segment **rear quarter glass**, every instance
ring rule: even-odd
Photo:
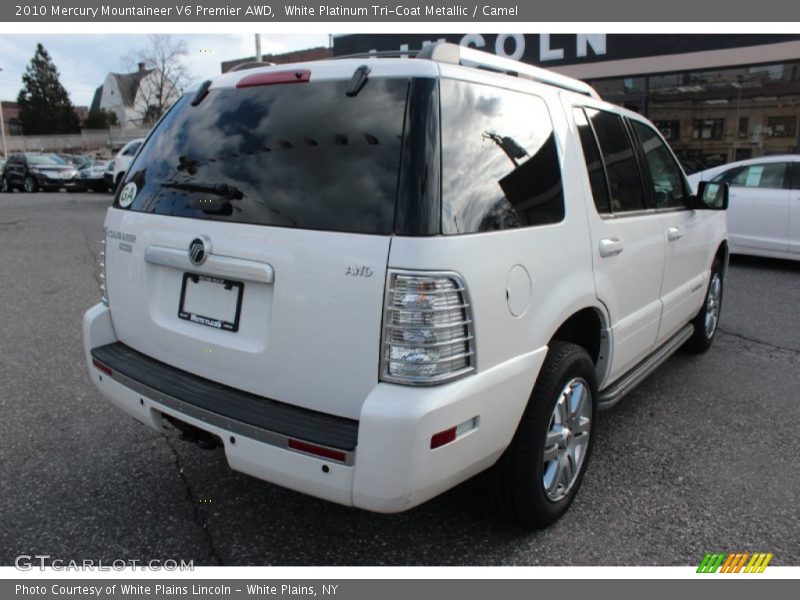
[[[376,234],[387,234],[393,231],[408,85],[408,79],[371,79],[356,97],[346,97],[347,81],[326,81],[295,85],[277,85],[212,90],[198,106],[191,106],[191,98],[184,96],[163,119],[130,168],[126,182],[134,182],[139,190],[129,210],[172,216],[274,226]],[[223,194],[211,190],[225,183],[231,192]]]
[[[561,175],[553,128],[545,102],[536,96],[480,84],[445,79],[441,81],[442,123],[442,229],[444,234],[460,234],[559,223],[565,214]]]

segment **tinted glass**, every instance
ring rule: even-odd
[[[551,121],[544,100],[534,96],[471,83],[441,80],[442,159],[442,229],[445,234],[467,233],[555,223],[564,219],[564,204],[558,155]]]
[[[638,121],[631,121],[642,148],[650,177],[657,208],[676,208],[685,207],[685,198],[686,194],[683,174],[668,148],[653,129]]]
[[[737,167],[723,172],[715,176],[710,180],[713,182],[723,182],[730,183],[735,176],[742,171],[743,167]]]
[[[68,164],[64,160],[56,155],[43,155],[29,154],[27,158],[29,165],[40,166],[65,166]]]
[[[141,144],[142,143],[138,142],[134,144],[133,144],[123,152],[124,157],[125,156],[133,156],[136,152]]]
[[[641,178],[631,143],[621,118],[615,114],[587,108],[587,114],[596,133],[606,167],[611,195],[611,207],[613,212],[620,212],[640,210],[645,208]]]
[[[408,80],[371,78],[356,97],[346,97],[347,80],[214,90],[195,108],[188,98],[182,98],[163,120],[135,160],[125,181],[137,183],[139,190],[130,209],[138,211],[185,217],[300,228],[384,234],[392,232]]]
[[[743,168],[730,180],[730,186],[764,188],[784,188],[786,180],[786,163],[781,162],[779,163],[769,163],[757,165],[750,165]]]
[[[589,177],[592,193],[597,210],[601,214],[610,212],[610,204],[608,184],[598,145],[591,127],[582,108],[574,108],[574,114]]]
[[[791,188],[797,190],[795,189],[800,189],[800,162],[791,162],[789,166],[791,178]]]

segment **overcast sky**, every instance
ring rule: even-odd
[[[96,87],[102,84],[108,72],[124,72],[121,58],[132,51],[147,45],[148,39],[146,35],[115,34],[111,35],[72,34],[60,35],[14,35],[2,34],[0,41],[0,100],[16,101],[21,85],[21,78],[34,53],[37,42],[43,44],[59,71],[61,82],[67,90],[74,105],[90,105]],[[254,34],[197,35],[177,35],[172,37],[185,39],[189,49],[187,62],[192,73],[196,79],[204,79],[219,74],[221,61],[255,55]],[[267,54],[328,45],[328,36],[323,34],[296,34],[286,35],[262,34],[262,53]]]

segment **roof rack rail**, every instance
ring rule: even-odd
[[[376,58],[399,57],[415,57],[419,54],[420,50],[389,50],[387,51],[371,51],[354,53],[345,55],[331,56],[330,59],[335,60],[357,58]]]
[[[599,98],[597,92],[589,85],[581,81],[538,67],[496,55],[451,43],[445,42],[436,42],[426,46],[416,54],[416,59],[427,59],[439,62],[481,68],[496,71],[555,86],[592,97]]]

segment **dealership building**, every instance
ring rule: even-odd
[[[796,153],[800,147],[798,120],[800,113],[800,35],[723,34],[409,34],[358,34],[333,37],[334,56],[375,51],[417,50],[432,41],[445,40],[466,45],[554,70],[590,83],[604,99],[640,112],[656,123],[686,166],[694,169],[740,159],[780,153]]]

